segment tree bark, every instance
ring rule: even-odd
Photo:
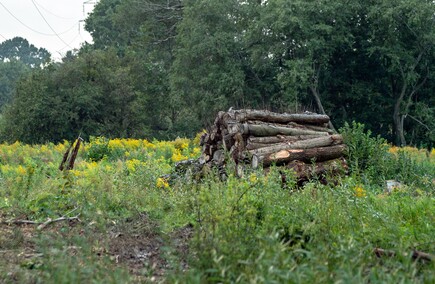
[[[336,131],[325,126],[325,127],[315,125],[303,124],[305,125],[298,124],[294,122],[290,122],[288,125],[295,128],[305,129],[312,130],[320,132],[326,132],[330,134],[335,134],[336,132]]]
[[[253,155],[262,156],[277,153],[282,150],[287,150],[296,149],[300,150],[312,148],[322,147],[340,144],[344,141],[341,135],[332,135],[330,136],[320,137],[311,139],[293,142],[275,144],[268,147],[266,147],[249,151],[248,152]]]
[[[274,144],[284,142],[295,142],[295,141],[311,139],[324,136],[323,133],[320,135],[308,135],[288,136],[283,135],[271,136],[260,137],[250,136],[248,137],[247,142],[252,144],[256,143],[265,145],[270,144]]]
[[[253,155],[252,160],[252,167],[257,168],[261,163],[264,166],[269,166],[273,164],[282,165],[290,162],[296,160],[298,160],[306,162],[310,162],[315,159],[316,162],[320,162],[335,159],[344,156],[347,146],[342,144],[338,145],[326,147],[322,147],[307,149],[289,149],[281,150],[275,153],[263,155]]]
[[[255,124],[245,123],[241,124],[237,123],[238,124],[233,124],[229,126],[229,133],[232,134],[239,133],[243,135],[264,136],[289,135],[289,136],[300,135],[310,135],[327,136],[330,134],[327,132],[322,132],[306,129],[297,128],[285,125],[266,124]]]
[[[322,137],[323,136],[311,135],[289,136],[284,136],[278,135],[280,136],[262,137],[251,137],[247,139],[247,143],[246,150],[253,150],[267,147],[272,146],[276,144],[283,143],[291,143],[299,141],[307,140],[315,138]],[[265,139],[260,139],[262,138],[267,138]]]
[[[318,89],[318,80],[320,71],[319,67],[317,70],[317,74],[312,78],[314,79],[311,85],[310,84],[310,89],[315,100],[318,108],[321,114],[326,115],[323,105],[321,101],[320,96]],[[331,121],[328,120],[328,126],[335,131],[337,131],[336,130]]]
[[[245,122],[251,120],[256,120],[275,123],[282,123],[286,124],[291,122],[304,123],[315,124],[319,124],[328,123],[330,119],[328,115],[310,114],[289,114],[285,113],[281,114],[268,111],[260,110],[250,110],[231,110],[225,115],[223,119],[228,121]]]

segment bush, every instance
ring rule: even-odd
[[[97,162],[110,155],[109,142],[110,141],[106,138],[102,137],[95,137],[91,136],[90,139],[90,145],[86,152],[86,159],[91,160],[89,161]]]
[[[365,128],[364,124],[353,122],[351,126],[346,122],[344,127],[340,129],[344,139],[345,144],[348,146],[348,160],[351,172],[361,172],[372,167],[377,166],[382,158],[382,154],[386,152],[388,146],[386,140],[378,136],[373,138],[370,130],[366,131],[363,129]]]

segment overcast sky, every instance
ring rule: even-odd
[[[42,47],[47,49],[52,55],[52,59],[60,59],[69,50],[80,47],[84,41],[92,42],[92,38],[83,28],[84,23],[82,22],[92,10],[97,0],[0,0],[0,42],[19,36],[24,38],[37,47]]]

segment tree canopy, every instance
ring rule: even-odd
[[[4,61],[3,62],[15,60],[20,61],[30,67],[40,67],[49,62],[51,56],[49,52],[44,48],[38,48],[31,44],[25,39],[21,37],[15,37],[15,38],[7,40],[1,43],[0,44],[0,61]]]
[[[224,0],[220,1],[198,0],[100,0],[86,21],[86,28],[93,37],[93,43],[83,46],[77,54],[71,54],[60,63],[53,63],[42,70],[37,70],[19,81],[15,97],[3,116],[3,125],[8,125],[7,140],[12,141],[17,139],[32,142],[70,138],[82,132],[88,135],[123,136],[167,138],[191,135],[208,125],[217,112],[231,107],[242,108],[263,108],[278,111],[298,112],[308,110],[330,115],[336,129],[352,119],[364,123],[375,133],[383,136],[398,145],[412,144],[430,147],[435,146],[435,99],[433,93],[435,86],[434,68],[435,64],[435,4],[430,0],[366,1],[356,0],[344,1]],[[31,61],[28,57],[11,52],[31,48],[24,39],[18,39],[1,46],[0,57],[37,65],[47,59],[43,50],[36,50]]]

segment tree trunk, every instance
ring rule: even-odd
[[[262,155],[253,155],[252,160],[252,167],[256,168],[262,163],[266,167],[274,164],[278,165],[282,165],[294,160],[298,160],[306,162],[311,162],[314,158],[316,162],[319,162],[335,159],[343,156],[347,148],[346,145],[341,144],[333,146],[308,149],[287,149],[281,150],[275,153]]]
[[[283,135],[271,136],[260,137],[250,136],[247,140],[248,144],[252,143],[265,144],[265,145],[270,144],[274,144],[284,142],[295,142],[295,141],[311,139],[319,137],[324,136],[323,134],[319,135],[308,135],[288,136]]]
[[[318,108],[321,114],[326,115],[326,113],[323,107],[323,105],[320,98],[320,95],[317,89],[317,85],[312,84],[310,88],[312,93],[314,97]],[[331,121],[326,122],[328,123],[329,128],[333,129],[336,133],[336,130]]]
[[[275,144],[284,143],[289,143],[311,139],[320,137],[322,136],[312,135],[288,136],[284,136],[278,135],[280,136],[262,137],[251,137],[247,139],[247,143],[246,150],[253,150],[261,148],[263,148],[271,146]],[[265,138],[266,139],[261,139],[261,138]]]
[[[406,141],[404,135],[404,120],[400,112],[401,107],[406,90],[406,86],[403,86],[404,89],[402,89],[401,93],[397,99],[394,107],[393,120],[394,128],[395,140],[395,144],[398,146],[406,146]]]
[[[263,156],[271,154],[276,153],[282,150],[287,150],[296,149],[300,150],[327,146],[341,144],[343,140],[342,136],[337,134],[338,135],[333,135],[329,136],[321,137],[305,140],[293,142],[283,143],[274,144],[270,146],[253,150],[248,151],[250,154],[258,156]]]
[[[323,132],[306,129],[297,128],[290,126],[286,125],[264,124],[255,124],[245,123],[241,124],[237,123],[229,126],[229,133],[233,134],[238,133],[243,135],[264,136],[289,135],[289,136],[302,135],[308,135],[327,136],[330,134],[327,132]]]
[[[300,123],[317,124],[323,124],[329,122],[329,117],[323,113],[322,115],[316,114],[289,114],[285,113],[281,114],[268,111],[260,110],[231,110],[224,116],[223,120],[231,122],[243,122],[255,120],[274,123],[281,123],[286,124],[292,122]]]
[[[304,125],[298,124],[294,122],[291,122],[287,125],[294,127],[294,128],[307,129],[316,131],[321,132],[326,132],[330,134],[332,134],[336,133],[336,131],[327,127],[327,125],[325,125],[325,127],[314,125],[310,125],[306,124]]]

